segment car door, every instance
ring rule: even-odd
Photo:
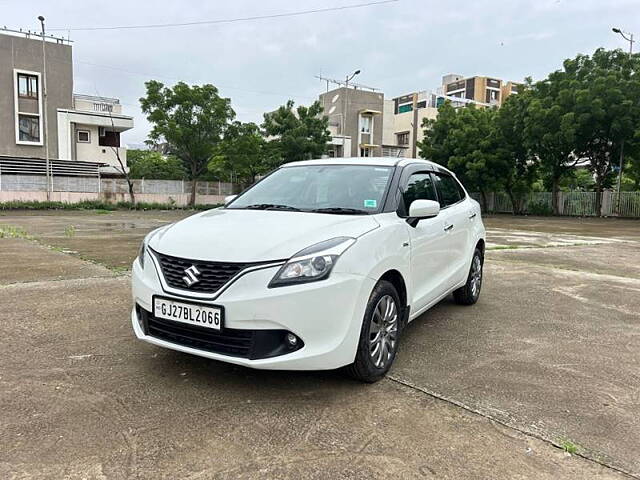
[[[469,209],[465,201],[466,194],[453,176],[447,172],[442,171],[433,173],[434,182],[441,207],[445,233],[447,237],[448,250],[443,283],[446,289],[450,289],[465,279],[467,274],[468,245],[470,236]]]
[[[445,289],[443,285],[444,277],[447,273],[447,265],[451,262],[448,258],[448,236],[445,230],[444,216],[440,214],[433,218],[420,220],[414,227],[407,224],[411,250],[410,279],[410,289],[412,312],[418,312],[441,296]],[[415,200],[421,199],[438,201],[433,178],[430,172],[425,170],[417,170],[415,168],[401,179],[401,196],[398,214],[402,217],[407,218],[410,204]]]

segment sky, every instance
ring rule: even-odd
[[[528,75],[538,80],[562,66],[563,59],[593,52],[598,47],[628,49],[628,43],[610,29],[615,26],[634,33],[640,40],[640,0],[460,0],[449,2],[426,0],[402,0],[354,8],[294,16],[179,27],[85,31],[81,28],[178,23],[233,19],[357,5],[377,0],[236,0],[230,1],[206,0],[132,0],[88,1],[54,0],[0,0],[0,24],[9,28],[39,30],[38,14],[45,16],[48,30],[73,39],[74,92],[120,98],[125,113],[134,116],[135,128],[122,135],[124,144],[142,144],[151,128],[139,107],[139,98],[145,94],[144,82],[153,78],[169,85],[182,81],[193,84],[211,83],[219,88],[221,95],[230,98],[238,120],[260,123],[264,112],[271,111],[291,98],[298,104],[311,104],[327,85],[313,77],[318,74],[341,79],[358,68],[362,70],[355,81],[383,90],[386,99],[419,90],[436,90],[444,74],[483,75],[521,82]]]

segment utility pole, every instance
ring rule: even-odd
[[[359,69],[349,75],[346,76],[345,85],[345,91],[343,112],[342,121],[342,132],[343,154],[343,158],[351,155],[352,154],[346,155],[345,148],[345,133],[347,118],[348,101],[349,81],[353,79],[357,75],[361,72]],[[359,128],[359,125],[356,127]]]
[[[621,143],[620,147],[619,168],[619,172],[617,184],[617,197],[616,208],[619,213],[620,209],[621,184],[624,162],[624,139]],[[612,28],[612,31],[620,35],[629,42],[629,58],[631,62],[633,55],[633,49],[634,37],[633,33],[623,31],[618,28]]]
[[[51,201],[51,192],[52,188],[49,150],[48,117],[47,98],[47,88],[46,53],[45,30],[45,19],[42,15],[37,18],[41,24],[42,45],[43,63],[42,88],[43,102],[43,128],[45,147],[46,178],[47,184],[47,188],[46,193],[47,201]]]

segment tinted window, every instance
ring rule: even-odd
[[[408,215],[409,207],[414,200],[420,199],[437,201],[437,197],[435,191],[432,178],[429,173],[424,172],[422,173],[414,173],[409,177],[408,182],[403,194],[403,215]]]
[[[463,188],[459,181],[458,181],[454,179],[456,183],[457,188],[461,199],[467,198],[466,197],[466,193]]]
[[[454,178],[447,174],[439,174],[441,173],[435,175],[436,187],[441,207],[445,207],[456,203],[462,199],[458,184]]]

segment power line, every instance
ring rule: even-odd
[[[220,19],[179,23],[153,24],[130,25],[110,26],[84,27],[50,28],[49,31],[88,31],[111,30],[140,29],[165,28],[203,25],[224,24],[260,20],[289,17],[298,16],[335,11],[360,8],[398,2],[399,0],[380,0],[365,3],[325,8],[273,14],[225,19]]]
[[[62,63],[78,64],[113,70],[132,76],[138,76],[145,77],[149,79],[153,79],[157,78],[177,82],[183,81],[190,84],[207,83],[212,83],[210,82],[195,82],[188,79],[169,76],[165,75],[146,73],[138,71],[127,70],[119,67],[93,63],[79,60],[76,60],[72,63],[70,62],[58,61]],[[280,92],[266,91],[252,90],[216,83],[214,84],[218,89],[229,90],[235,90],[241,92],[259,95],[266,95],[292,98],[307,99],[314,99],[316,98],[305,95],[295,94]]]

